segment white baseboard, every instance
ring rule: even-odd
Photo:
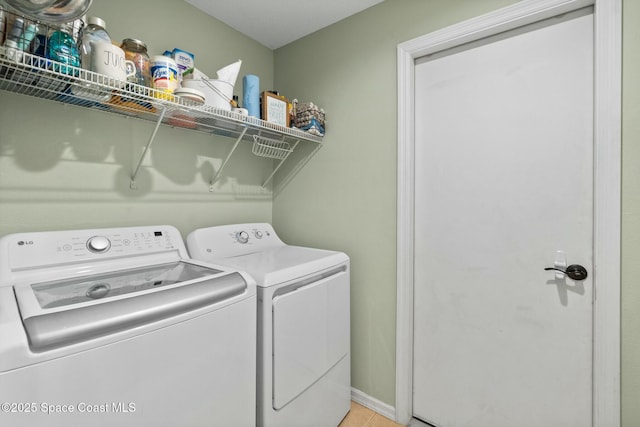
[[[370,409],[378,413],[383,416],[395,421],[395,416],[396,412],[394,407],[368,395],[362,391],[352,388],[351,395],[352,400],[357,403]]]

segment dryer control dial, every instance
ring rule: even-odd
[[[257,239],[261,239],[263,237],[263,233],[259,230],[255,230],[257,231],[254,231],[254,235]]]
[[[248,242],[249,238],[249,234],[245,231],[239,231],[241,232],[237,232],[235,235],[237,241],[242,244],[246,244]]]
[[[111,246],[111,242],[107,237],[101,236],[95,236],[90,238],[87,242],[86,247],[92,252],[97,253],[101,253],[105,252],[109,250]]]

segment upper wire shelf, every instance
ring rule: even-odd
[[[287,142],[305,140],[318,143],[322,142],[321,138],[298,129],[281,126],[252,117],[244,116],[237,113],[206,105],[200,105],[192,101],[139,85],[122,81],[87,70],[60,63],[24,52],[11,51],[4,46],[0,46],[0,90],[31,96],[138,118],[155,122],[159,120],[163,123],[171,126],[227,136],[252,140],[254,135],[277,139]]]
[[[223,109],[197,103],[191,100],[139,85],[110,77],[81,68],[46,58],[48,37],[39,38],[40,32],[47,35],[56,28],[6,10],[0,6],[0,27],[0,41],[6,34],[2,31],[9,29],[9,18],[15,22],[19,19],[32,30],[35,26],[38,33],[32,45],[27,37],[0,46],[0,91],[5,91],[145,120],[156,123],[154,129],[132,173],[130,188],[137,189],[137,177],[161,124],[234,138],[235,142],[210,182],[209,191],[215,191],[215,186],[229,160],[241,141],[253,141],[253,154],[279,161],[263,184],[263,188],[270,182],[283,163],[299,143],[304,140],[318,144],[311,155],[321,147],[322,138],[299,129],[286,127]],[[65,26],[65,30],[76,38],[83,28],[83,20],[77,20]],[[1,17],[3,10],[7,21],[3,21]]]

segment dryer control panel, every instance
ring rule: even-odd
[[[10,254],[10,266],[12,270],[24,268],[36,268],[40,266],[49,266],[62,265],[84,260],[104,260],[129,256],[152,254],[169,250],[176,250],[186,257],[186,250],[180,234],[173,226],[155,226],[153,227],[135,227],[104,229],[21,233],[12,234],[2,238],[0,250],[7,250]]]
[[[198,255],[192,252],[201,250],[205,251],[207,260],[212,257],[219,258],[224,258],[241,255],[258,251],[271,247],[284,245],[270,224],[266,223],[250,223],[248,224],[239,224],[218,226],[195,230],[187,238],[187,244],[191,250],[191,256],[198,257]]]
[[[244,229],[235,232],[233,236],[238,243],[242,244],[246,244],[250,242],[250,241],[255,244],[260,244],[260,240],[264,239],[265,243],[266,242],[272,241],[274,235],[275,235],[274,231],[267,228],[256,227],[252,227]]]

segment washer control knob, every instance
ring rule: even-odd
[[[244,231],[239,231],[241,232],[237,232],[235,236],[237,241],[242,244],[246,244],[247,243],[249,239],[249,235],[248,233]]]
[[[111,244],[110,240],[106,237],[102,236],[95,236],[90,238],[87,242],[87,247],[91,252],[98,253],[102,253],[108,251],[110,248]]]
[[[261,231],[257,230],[254,233],[254,234],[257,239],[261,239],[263,237],[263,233]]]

